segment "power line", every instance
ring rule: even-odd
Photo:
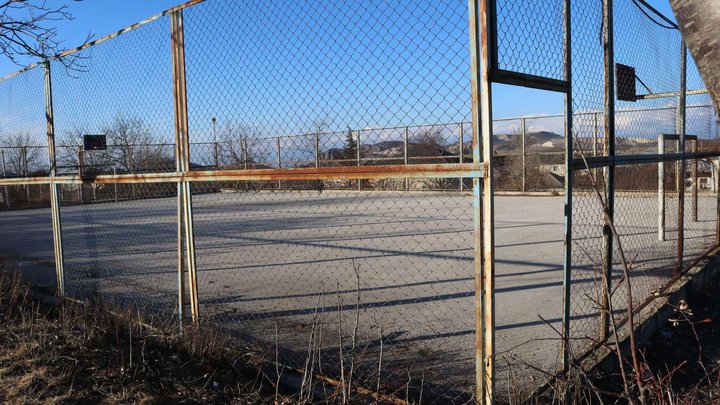
[[[646,11],[644,7],[639,4],[638,4],[637,0],[632,0],[633,4],[652,22],[661,27],[664,28],[668,29],[677,30],[677,27],[669,25],[666,25],[656,20]]]

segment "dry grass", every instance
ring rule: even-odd
[[[42,404],[47,403],[251,403],[261,404],[274,402],[275,396],[263,390],[264,379],[239,357],[233,358],[225,348],[222,336],[207,328],[201,331],[187,330],[182,336],[172,327],[156,329],[141,328],[126,315],[113,315],[99,305],[64,304],[56,306],[46,305],[37,300],[18,276],[8,271],[0,271],[0,387],[0,403]]]

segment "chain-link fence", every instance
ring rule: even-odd
[[[0,150],[3,154],[2,255],[45,262],[57,269],[58,293],[74,299],[110,302],[142,313],[149,322],[162,322],[174,317],[215,324],[269,360],[306,373],[311,381],[321,375],[361,389],[380,390],[383,394],[439,402],[470,400],[473,396],[473,261],[473,201],[471,180],[483,175],[481,165],[473,161],[467,5],[421,0],[403,3],[339,4],[324,2],[270,2],[261,4],[216,0],[191,2],[71,52],[77,63],[71,70],[58,60],[42,63],[1,81]]]
[[[493,84],[515,85],[562,94],[565,100],[565,114],[553,117],[498,120],[482,128],[483,147],[492,147],[494,157],[489,161],[495,190],[564,190],[564,199],[528,201],[525,211],[515,209],[510,199],[495,199],[494,246],[495,271],[483,273],[495,281],[495,286],[486,286],[485,293],[496,294],[483,308],[486,319],[495,318],[494,341],[484,347],[484,355],[495,354],[494,361],[487,360],[482,370],[496,382],[483,388],[489,397],[523,394],[516,384],[498,385],[500,372],[519,382],[529,375],[540,379],[576,364],[612,334],[613,324],[622,326],[632,296],[633,309],[638,310],[659,296],[681,274],[718,244],[718,119],[694,64],[687,62],[678,27],[642,0],[530,2],[496,0],[482,3],[480,31],[484,33],[479,94],[483,109],[492,109]],[[519,300],[502,296],[506,290],[524,291],[524,298],[539,304],[523,317],[514,308]],[[539,323],[546,329],[524,329],[526,340],[504,330]],[[524,286],[513,285],[508,279],[525,272],[533,275]],[[517,243],[512,234],[527,226],[537,227],[535,232],[525,232],[525,243]],[[535,217],[538,209],[557,211],[558,216]],[[535,262],[535,266],[522,272],[517,266]],[[536,248],[540,242],[550,249],[549,253]],[[530,126],[558,129],[529,130]],[[560,307],[562,311],[545,310]]]
[[[214,323],[267,359],[304,373],[307,382],[321,377],[414,402],[444,403],[521,396],[559,369],[566,368],[609,334],[608,315],[624,312],[623,254],[629,266],[635,304],[642,304],[717,244],[718,202],[718,124],[693,64],[683,64],[678,30],[639,0],[616,1],[614,9],[586,0],[555,2],[499,0],[485,3],[418,0],[407,2],[344,3],[283,1],[254,4],[224,0],[191,1],[71,52],[78,64],[70,69],[57,60],[41,63],[0,80],[0,228],[0,254],[40,272],[51,269],[61,294],[79,300],[100,299],[143,313],[150,322],[175,318]],[[566,114],[491,119],[492,82],[559,92],[566,96]],[[606,211],[617,230],[620,247],[607,228]]]
[[[593,81],[574,77],[581,87],[574,87],[573,100],[576,110],[595,108],[604,102],[606,112],[601,118],[600,147],[594,148],[588,120],[574,115],[573,151],[575,159],[569,191],[572,196],[572,255],[569,263],[571,291],[567,319],[573,354],[580,357],[612,333],[614,323],[624,323],[629,300],[626,288],[632,286],[633,309],[638,309],[660,295],[679,274],[717,245],[717,150],[714,146],[718,137],[716,116],[698,75],[687,68],[681,37],[676,25],[642,2],[622,0],[609,9],[578,10],[579,19],[572,23],[596,26],[601,21],[608,25],[601,42],[595,37],[579,45],[573,60],[578,70],[595,72]],[[614,223],[617,235],[605,224],[604,211]],[[597,49],[605,45],[615,53]],[[595,50],[580,49],[579,46],[594,46]],[[606,68],[599,71],[604,56]],[[625,276],[625,269],[630,276],[630,283]]]

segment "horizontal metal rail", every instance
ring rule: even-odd
[[[574,171],[582,170],[588,168],[595,168],[657,163],[673,161],[714,158],[720,156],[720,151],[712,151],[710,152],[670,153],[671,154],[642,154],[589,157],[583,159],[575,158],[571,160],[571,164],[569,170]]]
[[[491,74],[493,82],[530,88],[566,93],[570,87],[567,81],[527,74],[511,71],[499,69],[492,69]]]
[[[184,173],[175,172],[161,173],[79,176],[33,177],[0,179],[0,185],[49,184],[121,184],[144,183],[222,181],[256,181],[279,180],[341,180],[346,179],[411,178],[445,178],[484,177],[486,169],[484,164],[465,163],[467,164],[428,164],[406,165],[362,166],[338,166],[328,167],[265,169],[232,170],[195,171]]]
[[[639,100],[656,99],[663,98],[678,97],[680,92],[663,92],[661,93],[654,93],[637,95],[636,98]],[[695,90],[688,90],[685,95],[696,95],[709,94],[708,89],[699,89]]]

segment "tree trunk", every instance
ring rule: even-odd
[[[720,0],[671,0],[670,4],[673,9],[685,42],[698,67],[700,73],[713,100],[716,110],[720,112]]]

